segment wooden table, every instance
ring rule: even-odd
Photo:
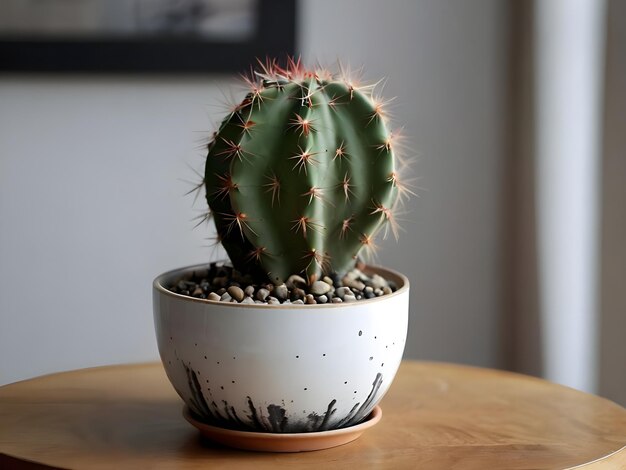
[[[168,382],[160,364],[114,366],[74,371],[46,376],[0,387],[0,468],[45,468],[31,462],[64,468],[98,468],[273,469],[295,466],[307,469],[329,468],[452,469],[559,469],[580,465],[586,469],[626,469],[626,410],[609,401],[533,378],[504,372],[440,363],[404,362],[390,391],[382,402],[383,420],[352,444],[321,451],[296,454],[268,454],[231,450],[201,439],[198,432],[181,417],[182,403]]]

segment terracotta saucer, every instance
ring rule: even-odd
[[[226,446],[239,449],[268,452],[299,452],[320,450],[342,445],[353,441],[360,437],[364,431],[370,428],[379,422],[382,416],[382,409],[377,405],[366,419],[360,424],[345,428],[320,432],[300,433],[267,433],[231,430],[209,425],[196,420],[186,405],[183,410],[183,415],[187,421],[197,428],[207,438]]]

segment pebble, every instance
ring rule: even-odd
[[[388,284],[386,280],[381,276],[377,274],[374,274],[371,279],[370,282],[372,287],[376,289],[376,288],[380,288],[381,289],[385,287],[388,287]]]
[[[256,296],[259,301],[265,301],[269,295],[269,290],[265,289],[266,288],[262,288],[258,290]]]
[[[331,273],[308,286],[304,277],[300,275],[290,275],[286,282],[278,285],[270,283],[255,284],[255,280],[249,275],[243,275],[229,266],[212,263],[210,269],[195,271],[192,276],[178,280],[169,289],[179,294],[216,301],[250,304],[269,304],[273,305],[284,304],[310,305],[331,303],[352,302],[391,294],[397,290],[396,284],[375,273],[370,277],[357,268],[345,273],[341,279],[336,273]]]
[[[352,270],[348,272],[347,272],[342,279],[342,282],[346,283],[344,282],[347,280],[353,280],[357,278],[357,275],[356,270]]]
[[[359,291],[363,291],[365,289],[366,285],[361,281],[357,279],[345,277],[342,279],[343,285],[355,289]]]
[[[233,285],[232,285],[227,289],[228,294],[237,301],[240,302],[244,299],[244,292],[240,287]]]
[[[286,283],[286,285],[290,290],[296,288],[300,288],[305,287],[307,283],[305,279],[298,275],[291,275],[288,279]]]
[[[273,292],[275,297],[280,300],[286,300],[289,294],[288,287],[284,284],[282,284],[275,287]]]
[[[299,299],[304,299],[304,298],[306,294],[304,290],[299,288],[296,288],[292,290],[292,298],[296,300]]]
[[[336,288],[335,292],[337,296],[343,300],[343,297],[348,294],[352,295],[350,288],[346,287],[338,287],[340,288]]]
[[[326,294],[330,291],[332,286],[326,282],[324,281],[315,281],[312,285],[310,289],[310,292],[315,295],[322,295]]]
[[[220,287],[225,287],[228,281],[228,278],[224,276],[225,277],[215,277],[212,282],[213,284],[214,285]]]

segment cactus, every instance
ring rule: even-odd
[[[305,69],[299,61],[290,60],[285,69],[272,62],[260,63],[259,70],[246,79],[249,90],[243,101],[231,109],[209,143],[204,178],[207,201],[216,226],[218,237],[237,270],[280,283],[292,274],[302,274],[311,282],[330,272],[342,273],[353,266],[361,250],[374,247],[374,236],[385,224],[397,235],[394,213],[400,195],[410,190],[399,183],[396,167],[396,138],[387,125],[385,103],[373,95],[374,86],[357,86],[345,74],[333,75],[325,71]]]

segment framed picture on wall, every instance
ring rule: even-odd
[[[296,0],[0,0],[0,71],[43,72],[167,72],[175,73],[242,71],[258,58],[273,57],[282,58],[295,53]]]

